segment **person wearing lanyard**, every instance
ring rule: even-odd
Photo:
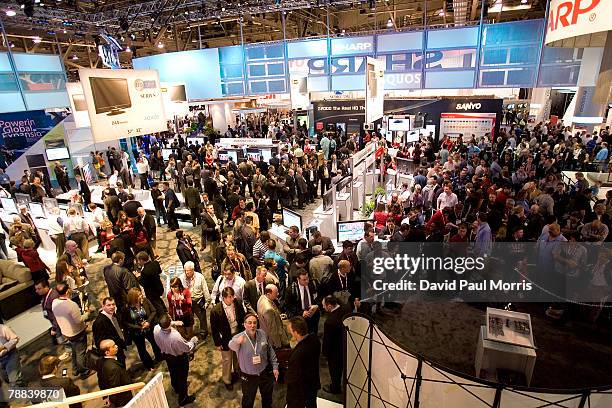
[[[259,388],[263,408],[272,408],[272,396],[274,385],[274,380],[278,380],[279,373],[277,357],[272,347],[268,344],[267,337],[264,331],[257,328],[258,317],[254,314],[250,313],[245,316],[244,325],[246,330],[235,335],[229,343],[229,348],[236,352],[241,372],[242,394],[242,408],[249,408],[253,407],[254,402],[258,387]]]

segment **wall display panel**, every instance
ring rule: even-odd
[[[15,74],[11,73],[0,73],[0,93],[5,92],[18,92],[19,90],[18,84],[16,80]]]
[[[515,47],[503,48],[495,48],[483,49],[482,56],[481,66],[485,67],[492,66],[507,66],[531,64],[536,64],[540,51],[540,47],[536,45],[532,46]]]
[[[8,53],[2,52],[4,53],[0,53],[0,72],[3,71],[12,71],[12,68],[8,57]]]
[[[25,101],[28,110],[32,110],[52,108],[61,108],[70,106],[70,101],[66,91],[54,91],[56,92],[30,93],[23,93]]]
[[[425,87],[429,89],[442,89],[465,88],[473,87],[475,75],[475,71],[426,71],[425,76]]]
[[[538,80],[538,86],[542,87],[563,85],[568,86],[576,86],[580,69],[580,64],[576,65],[565,65],[561,66],[553,65],[540,67],[540,74]]]
[[[219,51],[216,49],[203,49],[198,50],[161,54],[140,58],[134,59],[133,64],[135,69],[140,69],[157,70],[159,74],[159,79],[164,82],[175,83],[185,83],[187,86],[187,98],[191,100],[196,99],[217,98],[222,96],[221,88],[220,61]]]
[[[481,70],[480,75],[479,86],[484,87],[495,87],[518,86],[522,86],[527,87],[534,83],[536,72],[535,67],[531,67],[527,68],[514,68],[490,70]]]
[[[359,75],[352,75],[332,76],[332,90],[337,91],[361,91],[365,90],[365,80],[363,74]]]
[[[421,82],[422,72],[392,72],[386,71],[384,76],[385,82],[385,89],[388,90],[411,89],[421,89]]]
[[[244,73],[242,64],[238,65],[239,64],[228,64],[220,66],[222,80],[226,81],[229,79],[239,79],[243,78]]]
[[[151,70],[122,70],[80,69],[79,73],[88,109],[94,140],[98,142],[148,134],[166,130],[167,126],[158,71]]]
[[[9,112],[18,112],[25,111],[26,109],[21,93],[17,92],[0,92],[0,113]]]
[[[518,22],[514,22],[491,24],[484,24],[482,42],[484,47],[518,44],[535,43],[541,43],[542,39],[542,33],[544,21],[542,18],[537,20],[527,20]]]
[[[242,82],[233,82],[229,83],[226,83],[222,84],[222,91],[224,95],[243,95],[245,94],[244,87],[244,83]]]
[[[268,83],[268,89],[270,93],[283,93],[287,92],[287,88],[285,80],[284,79],[276,80],[269,80]]]
[[[22,72],[59,72],[63,74],[64,70],[62,59],[57,55],[32,54],[16,53],[12,53],[16,70]]]
[[[243,46],[229,46],[227,47],[222,47],[218,48],[218,57],[219,63],[223,65],[228,64],[243,64]]]
[[[247,60],[252,60],[273,59],[277,58],[281,59],[284,58],[284,48],[282,43],[275,43],[277,44],[257,45],[248,45],[245,47],[246,55]]]
[[[356,55],[365,55],[363,54],[371,55],[374,51],[374,36],[364,36],[362,37],[346,37],[332,38],[331,43],[331,56]]]
[[[73,116],[76,128],[81,128],[90,127],[91,124],[89,119],[86,100],[83,93],[83,89],[80,82],[73,82],[67,84],[67,90],[70,102],[70,106]]]
[[[449,48],[472,47],[476,47],[478,43],[479,27],[475,25],[474,27],[470,27],[454,29],[438,30],[429,30],[427,33],[427,49],[440,49]]]
[[[461,134],[474,134],[477,138],[487,135],[485,134],[493,135],[496,123],[496,113],[442,113],[440,117],[440,135],[447,135],[452,138],[457,138]]]
[[[51,91],[66,90],[66,79],[64,73],[47,73],[25,72],[19,72],[18,77],[23,91],[27,92]]]
[[[377,53],[399,51],[420,50],[422,49],[423,41],[423,32],[419,31],[414,32],[377,35]]]
[[[318,39],[316,40],[305,40],[301,41],[287,42],[287,57],[290,59],[299,58],[316,57],[325,56],[328,54],[327,45],[327,39]]]
[[[459,50],[448,50],[432,52],[427,52],[426,56],[425,65],[425,69],[443,69],[466,68],[474,68],[476,59],[476,49],[461,49]]]
[[[321,76],[317,77],[307,77],[307,86],[308,92],[314,92],[329,91],[329,77],[325,76]]]

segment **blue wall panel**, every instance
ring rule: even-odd
[[[430,30],[427,34],[427,49],[459,48],[463,48],[476,47],[478,42],[479,26],[471,27],[455,29],[437,30]]]

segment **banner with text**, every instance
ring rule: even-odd
[[[547,25],[545,43],[549,46],[558,41],[569,38],[582,36],[584,35],[612,30],[612,7],[609,0],[575,0],[571,1],[563,0],[551,0],[549,7],[549,14]]]
[[[157,71],[151,70],[122,70],[80,69],[79,73],[91,124],[94,141],[99,142],[149,134],[167,130],[167,125],[159,77]]]
[[[369,57],[367,58],[366,77],[366,98],[365,103],[366,123],[372,123],[376,120],[382,118],[383,114],[384,94],[384,65],[382,61]]]

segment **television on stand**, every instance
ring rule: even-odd
[[[113,78],[91,77],[89,78],[96,114],[100,114],[105,113],[109,116],[113,116],[125,113],[124,109],[132,107],[129,91],[127,79],[121,78]]]

